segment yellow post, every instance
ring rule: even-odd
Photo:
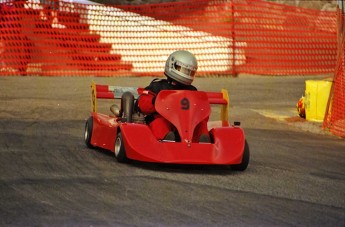
[[[223,127],[228,126],[229,126],[229,111],[230,101],[229,97],[228,92],[226,89],[222,89],[221,91],[223,95],[223,100],[224,98],[227,102],[227,104],[226,105],[222,105],[221,110],[221,117],[222,125]]]
[[[92,81],[91,88],[91,111],[93,112],[97,112],[97,98],[96,83],[95,85],[94,81]]]

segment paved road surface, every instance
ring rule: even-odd
[[[322,77],[264,77],[241,75],[237,78],[197,78],[194,84],[201,90],[217,91],[221,88],[229,88],[231,101],[231,121],[241,121],[251,149],[251,162],[246,172],[235,172],[223,167],[205,166],[180,166],[139,163],[118,164],[112,154],[103,151],[87,149],[83,141],[84,124],[89,115],[90,105],[90,84],[93,79],[98,83],[126,86],[145,86],[153,78],[118,78],[62,77],[58,78],[38,77],[0,77],[0,189],[1,195],[0,226],[196,226],[345,226],[345,141],[322,131],[319,124],[300,121],[288,122],[284,118],[296,116],[295,104],[304,91],[306,79]],[[104,111],[108,111],[109,103],[104,101]],[[213,121],[220,109],[214,108]]]

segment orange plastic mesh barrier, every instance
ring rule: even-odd
[[[335,73],[334,78],[332,90],[329,101],[328,110],[325,117],[324,124],[323,123],[324,128],[328,128],[332,133],[338,136],[345,138],[345,55],[344,51],[345,47],[345,23],[344,25],[345,17],[343,13],[339,12],[339,40],[338,55],[338,59]]]
[[[105,76],[128,75],[161,75],[168,55],[173,51],[179,49],[187,49],[195,54],[199,62],[198,75],[247,73],[273,75],[298,75],[328,73],[334,72],[337,52],[336,23],[336,12],[313,10],[256,0],[247,1],[237,0],[204,0],[133,6],[116,6],[93,4],[79,4],[54,0],[45,0],[46,4],[40,4],[38,0],[23,1],[5,0],[0,3],[1,16],[0,25],[1,42],[0,75],[17,75],[22,74],[63,76],[68,75],[86,75]]]

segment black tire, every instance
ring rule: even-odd
[[[86,145],[88,148],[92,148],[94,147],[91,143],[92,134],[93,126],[93,117],[89,117],[85,124],[84,140]]]
[[[125,149],[121,132],[120,131],[117,135],[115,142],[115,147],[114,151],[115,157],[116,158],[118,162],[123,163],[128,162],[128,159],[126,155]]]
[[[245,144],[242,160],[240,164],[232,165],[231,164],[231,169],[238,171],[242,171],[246,170],[247,166],[248,167],[250,156],[249,146],[246,140],[245,139]]]

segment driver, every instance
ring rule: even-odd
[[[198,90],[192,85],[197,68],[197,60],[193,54],[184,50],[179,50],[172,53],[168,58],[165,65],[165,69],[164,73],[167,79],[155,79],[145,88],[143,93],[138,100],[138,105],[139,109],[146,117],[145,119],[152,131],[155,137],[159,140],[163,140],[176,141],[178,134],[176,129],[171,123],[156,112],[154,106],[156,97],[161,90]],[[195,129],[192,142],[210,142],[209,133],[208,134],[207,123],[208,119],[204,119]]]

